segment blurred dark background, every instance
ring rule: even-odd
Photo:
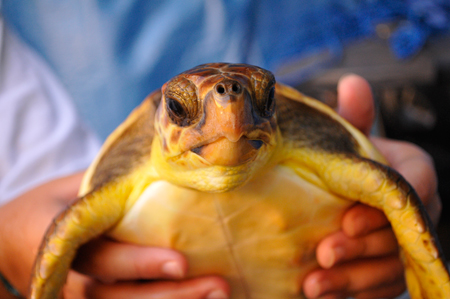
[[[336,85],[340,77],[347,73],[356,73],[369,80],[374,93],[378,112],[374,133],[391,138],[413,142],[427,151],[433,157],[439,180],[439,191],[443,205],[443,209],[440,222],[437,229],[446,257],[450,258],[450,80],[450,37],[443,37],[429,41],[420,52],[406,60],[400,60],[391,53],[388,43],[391,27],[386,24],[380,24],[377,28],[377,37],[358,42],[350,45],[344,51],[342,60],[334,67],[319,74],[312,79],[296,87],[306,94],[315,97],[332,106],[336,106]],[[291,72],[291,68],[279,71]]]

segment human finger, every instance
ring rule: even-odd
[[[346,211],[342,219],[342,229],[348,237],[356,237],[366,235],[370,233],[385,227],[389,226],[389,222],[383,212],[375,208],[362,204],[358,203]]]
[[[98,299],[108,298],[106,299],[124,298],[137,299],[141,298],[162,299],[180,298],[191,299],[223,299],[229,297],[230,290],[225,280],[216,276],[208,276],[184,280],[165,281],[161,280],[153,281],[104,283],[72,271],[69,275],[67,283],[64,289],[64,299],[89,299],[93,298]]]
[[[363,78],[354,74],[344,75],[339,81],[337,86],[338,100],[338,113],[366,135],[368,135],[372,126],[375,116],[375,112],[373,96],[371,88],[368,82]]]
[[[111,282],[121,280],[156,279],[167,278],[178,279],[185,276],[187,269],[187,262],[183,255],[174,250],[156,247],[147,247],[113,241],[106,238],[99,238],[88,243],[80,248],[74,261],[73,266],[75,270],[103,281]]]
[[[405,292],[406,286],[406,285],[403,280],[393,283],[389,285],[383,285],[383,287],[377,287],[372,289],[354,293],[352,297],[356,299],[362,299],[385,298],[397,298],[401,294]]]
[[[381,289],[389,286],[390,294],[384,294],[385,297],[390,298],[399,295],[405,288],[405,284],[403,276],[403,267],[397,256],[393,255],[380,258],[366,259],[344,264],[328,269],[320,269],[312,272],[304,279],[303,288],[305,295],[309,298],[317,298],[325,295],[332,296],[352,295],[359,294],[364,294],[365,298],[377,298],[375,293],[377,289]]]
[[[322,268],[329,269],[338,264],[348,261],[365,258],[385,256],[395,254],[398,252],[398,245],[394,233],[388,226],[387,228],[381,229],[359,238],[352,238],[347,236],[344,232],[340,231],[329,236],[322,240],[316,250],[316,254],[319,264]]]
[[[334,293],[326,295],[321,297],[321,299],[345,299],[350,297],[357,299],[363,299],[386,298],[396,298],[399,296],[396,294],[402,294],[405,289],[405,284],[397,282],[389,285],[385,285],[381,288],[378,287],[373,289],[366,290],[352,294],[344,293]]]

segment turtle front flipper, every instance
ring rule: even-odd
[[[122,183],[112,181],[84,196],[80,198],[73,204],[67,208],[55,219],[50,227],[47,231],[34,267],[30,292],[30,298],[35,299],[53,299],[57,298],[60,291],[64,284],[77,250],[81,245],[94,238],[100,235],[113,226],[122,217],[126,200],[130,192],[131,188]]]
[[[58,216],[48,230],[42,243],[33,273],[31,291],[31,298],[57,298],[58,294],[64,284],[72,261],[78,248],[83,244],[105,232],[121,219],[127,207],[131,206],[145,188],[155,180],[150,161],[151,148],[154,132],[154,121],[155,113],[162,94],[157,91],[149,95],[107,139],[97,157],[85,174],[79,192],[82,196]]]
[[[358,201],[382,210],[390,222],[402,251],[402,260],[406,269],[405,274],[411,299],[438,298],[450,298],[450,276],[445,264],[438,240],[423,206],[416,193],[400,174],[386,166],[372,160],[385,161],[364,135],[343,119],[329,107],[315,100],[304,96],[295,90],[280,84],[277,87],[278,124],[283,140],[284,159],[282,163],[291,168],[300,176],[319,187],[350,200]]]
[[[405,268],[405,275],[411,299],[439,299],[450,298],[450,278],[437,237],[423,205],[413,188],[409,185],[403,177],[394,170],[377,162],[356,155],[329,153],[316,151],[307,154],[308,158],[301,160],[302,168],[308,167],[323,183],[331,192],[351,200],[358,201],[382,210],[390,222],[402,252],[402,258]],[[299,156],[303,156],[304,152],[299,151]]]

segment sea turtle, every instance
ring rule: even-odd
[[[362,134],[325,105],[300,93],[294,89],[276,82],[272,73],[259,67],[242,64],[213,63],[198,66],[176,76],[147,98],[107,139],[100,153],[85,175],[78,200],[58,216],[47,232],[37,259],[32,280],[31,298],[57,298],[77,249],[80,245],[102,234],[122,241],[175,248],[185,254],[190,264],[189,275],[220,274],[231,284],[232,298],[302,298],[301,282],[306,273],[317,267],[314,248],[324,236],[339,229],[342,213],[357,201],[382,210],[390,221],[400,246],[408,285],[412,298],[450,298],[450,280],[435,233],[420,201],[411,186],[396,172],[383,164],[385,160]]]

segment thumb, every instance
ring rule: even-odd
[[[354,74],[344,75],[339,81],[337,86],[338,96],[338,113],[366,135],[369,135],[375,116],[374,102],[371,88],[368,82],[363,78]]]

